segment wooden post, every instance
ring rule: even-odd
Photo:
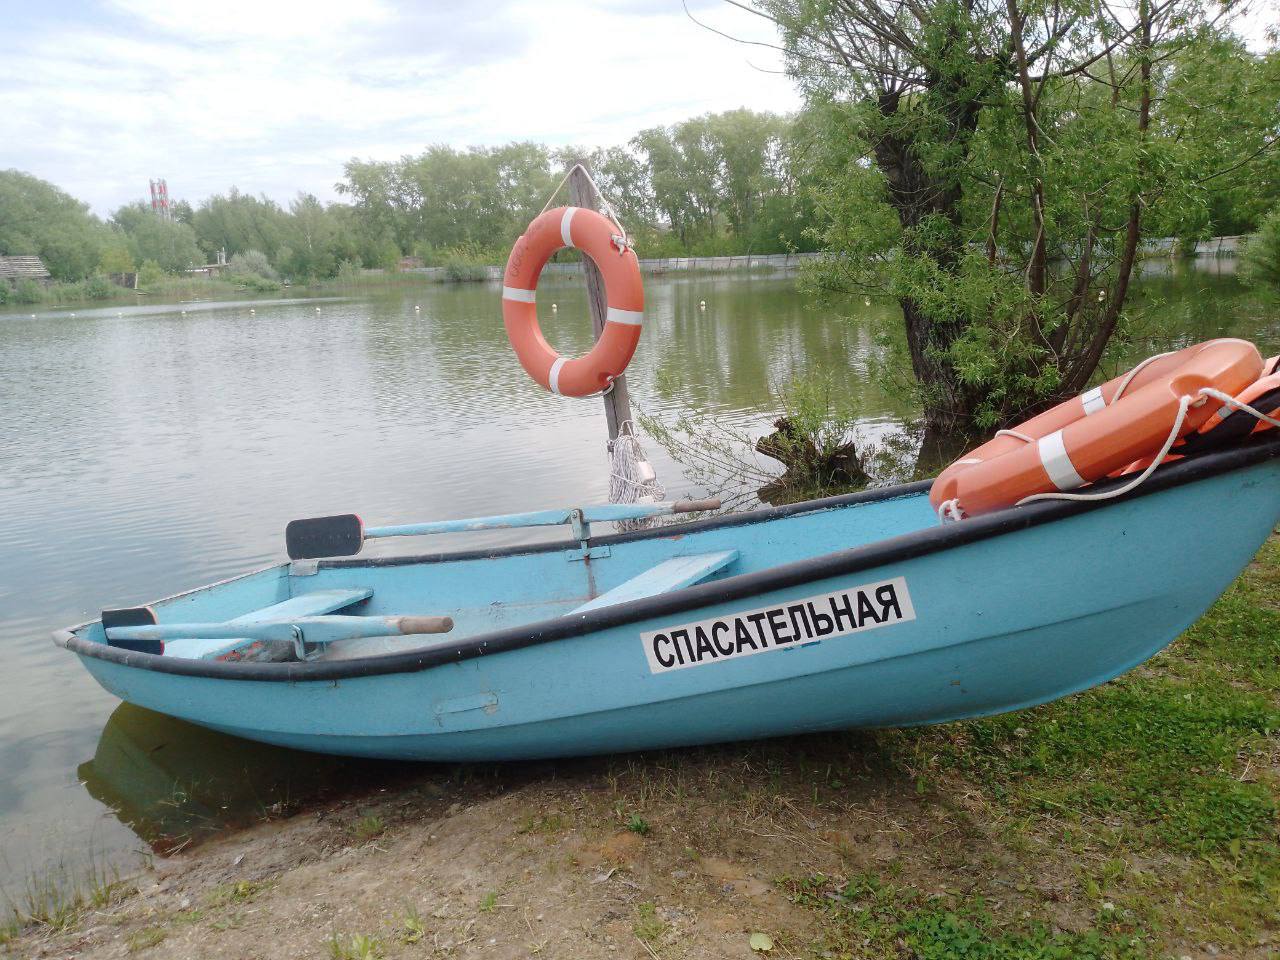
[[[625,373],[621,374],[614,381],[612,390],[603,396],[610,442],[616,439],[623,424],[630,424],[632,415]],[[585,254],[582,258],[582,265],[587,284],[588,300],[595,339],[599,339],[603,332],[607,308],[604,284],[599,270]],[[571,201],[574,206],[598,211],[602,201],[585,170],[585,162],[579,161],[570,175],[568,184]],[[629,425],[626,432],[632,432]]]

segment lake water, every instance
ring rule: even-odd
[[[413,521],[606,501],[605,421],[600,400],[552,397],[526,378],[506,344],[495,285],[425,285],[388,295],[120,307],[0,314],[0,889],[53,861],[78,862],[88,849],[119,863],[151,849],[167,851],[222,825],[244,823],[346,789],[404,775],[405,767],[318,757],[250,744],[120,704],[95,685],[76,661],[50,644],[49,630],[96,617],[100,608],[140,603],[282,559],[284,524],[297,517],[356,511],[372,522]],[[818,302],[802,297],[788,277],[649,277],[646,330],[628,376],[636,406],[669,421],[688,409],[704,409],[754,435],[765,431],[774,409],[771,392],[802,370],[827,370],[856,402],[865,435],[884,433],[913,411],[866,380],[867,363],[877,350],[871,319],[890,316],[891,307],[855,299]],[[1224,333],[1247,336],[1272,353],[1280,343],[1280,322],[1239,287],[1224,263],[1195,270],[1151,263],[1140,293],[1151,305],[1140,340],[1113,364]],[[591,340],[579,283],[545,283],[538,302],[549,340],[563,353],[581,353]],[[647,449],[671,497],[702,494],[652,442]],[[514,534],[490,533],[468,537],[470,546],[509,542]]]

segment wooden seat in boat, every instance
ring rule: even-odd
[[[374,593],[371,588],[326,589],[303,594],[232,619],[226,622],[232,624],[248,624],[330,614],[369,598]],[[191,638],[167,641],[164,648],[164,655],[192,659],[214,659],[256,642],[249,638],[229,639],[207,639]]]
[[[694,585],[726,567],[738,559],[740,553],[736,549],[704,554],[671,558],[622,583],[573,610],[571,614],[578,614],[621,603],[653,596]]]

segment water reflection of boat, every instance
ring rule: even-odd
[[[188,839],[293,810],[349,789],[350,784],[370,784],[405,768],[391,764],[326,757],[263,744],[255,744],[126,703],[116,709],[103,729],[93,758],[80,765],[77,773],[90,795],[112,809],[140,838],[158,850],[168,850]]]

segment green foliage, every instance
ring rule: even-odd
[[[167,938],[167,931],[159,926],[148,926],[134,932],[126,939],[126,945],[129,953],[138,953],[157,945]]]
[[[635,416],[643,431],[663,446],[695,485],[717,492],[728,505],[741,502],[758,492],[771,503],[836,494],[864,487],[868,481],[854,447],[859,414],[832,377],[819,373],[794,377],[776,392],[770,413],[778,412],[776,432],[760,440],[741,425],[706,411],[687,410],[669,424],[640,410]],[[761,455],[784,464],[787,471],[780,476],[776,463],[765,461]],[[874,451],[868,444],[865,453]]]
[[[204,262],[204,257],[196,241],[196,234],[190,225],[172,220],[167,220],[158,215],[142,200],[115,210],[112,221],[126,237],[129,256],[135,262],[151,261],[166,273],[177,274]]]
[[[1125,306],[1140,239],[1152,231],[1185,234],[1213,228],[1213,203],[1236,204],[1239,222],[1258,198],[1223,200],[1227,186],[1244,184],[1268,160],[1280,77],[1276,57],[1256,58],[1229,31],[1209,26],[1196,0],[1141,6],[1126,14],[1152,17],[1149,39],[1114,20],[1111,8],[1072,0],[1053,0],[1047,12],[1034,2],[959,4],[932,0],[903,9],[898,20],[873,0],[831,5],[768,0],[760,5],[778,21],[808,104],[794,131],[812,168],[805,179],[816,211],[813,236],[830,255],[813,280],[817,286],[887,295],[901,304],[906,336],[897,369],[911,371],[928,428],[936,435],[976,436],[1023,418],[1028,411],[1086,388],[1109,339],[1129,322]]]
[[[130,273],[136,271],[136,264],[130,251],[127,237],[119,230],[112,230],[104,243],[98,266],[99,271],[106,274],[115,273]]]
[[[636,909],[636,919],[633,925],[633,933],[644,943],[652,945],[661,939],[670,927],[657,913],[657,906],[651,902],[641,902]]]
[[[378,838],[386,832],[387,827],[384,819],[376,815],[366,815],[356,822],[352,830],[353,834],[357,840],[363,842]]]
[[[631,832],[641,836],[646,836],[650,833],[652,828],[648,822],[638,814],[633,814],[628,820],[625,827]]]
[[[233,905],[238,905],[250,902],[269,885],[265,882],[245,881],[232,882],[214,887],[207,895],[206,900],[208,906],[215,909]]]
[[[121,289],[104,276],[98,274],[88,279],[83,286],[84,299],[97,301],[113,299]]]
[[[410,907],[406,912],[399,935],[400,942],[411,945],[422,941],[426,934],[426,923],[416,908]]]
[[[819,875],[785,881],[785,885],[795,903],[820,913],[827,921],[827,939],[834,950],[857,948],[857,956],[890,959],[906,955],[919,960],[1145,960],[1159,956],[1157,948],[1143,932],[1121,922],[1106,922],[1102,928],[1083,932],[1056,932],[1041,922],[998,922],[983,899],[924,893],[912,886],[893,884],[868,871],[844,883]]]
[[[165,279],[165,271],[155,260],[144,260],[139,267],[137,280],[140,287],[150,287]]]
[[[38,255],[55,279],[69,281],[83,279],[96,269],[109,232],[99,220],[88,212],[88,207],[51,184],[16,170],[0,170],[0,255]]]
[[[270,280],[278,280],[278,274],[272,266],[266,254],[256,249],[250,249],[244,252],[235,254],[229,261],[228,270],[231,276],[236,277],[255,276]]]
[[[1243,262],[1243,277],[1249,282],[1280,294],[1280,207],[1276,207],[1262,222],[1257,233],[1249,237],[1245,248]]]
[[[356,934],[348,936],[340,936],[334,933],[328,942],[330,960],[376,960],[384,955],[384,945],[378,937],[362,934]]]
[[[11,301],[20,304],[33,304],[41,302],[44,297],[44,290],[39,282],[25,277],[12,286]]]

